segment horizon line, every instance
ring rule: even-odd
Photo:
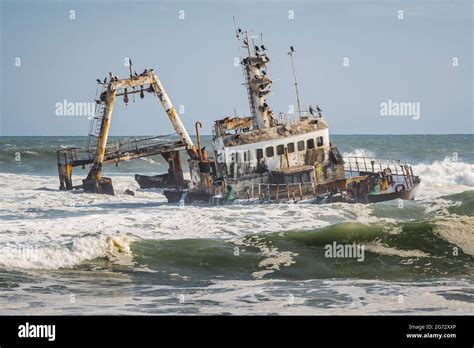
[[[332,136],[366,136],[376,136],[380,135],[391,136],[396,136],[419,135],[474,135],[474,133],[334,133],[329,135]],[[88,135],[0,135],[0,138],[5,137],[88,137]],[[129,134],[127,135],[121,134],[123,135],[109,135],[109,137],[142,137],[159,136],[161,135],[143,134],[137,134],[133,135]],[[200,134],[201,138],[203,136],[214,136],[211,134]],[[173,133],[169,134],[162,134],[162,136],[176,135]],[[196,136],[196,134],[188,134],[191,136]]]

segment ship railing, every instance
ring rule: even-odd
[[[319,182],[283,183],[278,184],[260,183],[246,185],[245,187],[240,187],[235,184],[235,194],[238,199],[258,199],[263,200],[267,199],[274,200],[292,200],[294,201],[306,199],[313,197],[318,194],[322,194],[328,192],[333,187],[344,186],[344,180],[340,180],[339,184],[335,182]]]
[[[94,154],[89,151],[85,148],[71,147],[72,148],[67,148],[57,151],[57,156],[58,164],[70,164],[82,162],[85,163],[89,163],[93,162]]]
[[[377,174],[382,173],[386,173],[388,168],[390,174],[396,181],[405,182],[406,186],[409,187],[413,186],[415,179],[412,168],[408,163],[398,160],[384,159],[372,157],[347,156],[349,157],[343,157],[344,163],[344,171],[349,176],[356,176],[367,173],[373,173]]]
[[[109,158],[113,158],[130,153],[146,152],[147,149],[154,148],[158,146],[164,146],[168,145],[173,146],[179,146],[181,143],[180,139],[175,135],[163,135],[159,136],[136,139],[131,138],[123,139],[117,141],[107,146],[105,154],[106,159]],[[97,151],[95,148],[95,152]]]
[[[277,123],[281,125],[290,126],[298,124],[304,119],[311,118],[316,118],[316,117],[305,111],[300,112],[302,113],[295,112],[294,114],[279,113],[277,116]]]
[[[150,155],[153,154],[153,149],[160,147],[178,148],[184,146],[179,138],[175,135],[161,135],[159,136],[135,139],[131,138],[123,139],[113,142],[106,146],[105,156],[105,160],[112,160],[127,156],[129,154],[135,154],[142,153],[146,155],[148,149]],[[97,155],[97,146],[86,146],[85,148],[73,147],[64,149],[57,151],[58,164],[67,164],[80,165],[92,163]]]

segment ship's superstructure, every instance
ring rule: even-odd
[[[336,148],[330,144],[328,125],[318,106],[316,111],[310,106],[309,111],[301,112],[298,96],[298,111],[292,115],[279,114],[275,115],[266,96],[271,94],[272,82],[268,70],[271,61],[263,44],[257,45],[250,38],[247,32],[237,28],[236,35],[246,55],[241,60],[245,84],[247,90],[250,112],[250,117],[228,117],[215,121],[213,129],[213,141],[214,155],[213,162],[214,170],[212,194],[218,194],[230,187],[237,192],[248,189],[249,185],[264,184],[311,183],[315,184],[344,177],[343,162]],[[191,174],[191,194],[200,190],[200,176]],[[294,52],[293,46],[289,54]]]

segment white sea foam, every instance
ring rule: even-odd
[[[22,242],[23,243],[7,243],[0,247],[0,264],[8,268],[37,269],[47,269],[70,268],[84,261],[102,257],[106,257],[113,261],[120,263],[131,260],[130,241],[126,236],[95,236],[77,237],[73,238],[72,242],[67,244],[51,243],[46,244],[42,243],[34,244]]]
[[[466,293],[464,289],[472,287],[470,283],[466,281],[443,280],[424,282],[390,282],[378,280],[312,280],[296,282],[289,282],[267,279],[262,280],[244,281],[231,280],[217,282],[204,290],[186,294],[187,303],[211,303],[207,305],[199,305],[199,311],[203,314],[218,314],[222,313],[243,314],[252,314],[256,315],[276,313],[286,315],[328,315],[399,314],[470,314],[474,309],[474,304],[464,301],[448,298],[449,295],[461,295]],[[317,301],[323,299],[320,306],[308,305],[308,301]],[[333,303],[326,305],[322,305],[331,298]]]
[[[115,196],[85,194],[59,191],[57,178],[53,176],[40,176],[9,174],[0,174],[0,185],[2,192],[0,199],[0,249],[9,243],[18,243],[24,246],[38,249],[46,256],[35,266],[47,268],[70,267],[91,258],[100,257],[104,251],[103,240],[112,235],[128,236],[133,239],[238,238],[251,233],[271,233],[292,230],[313,230],[333,224],[352,221],[368,224],[394,225],[398,220],[375,216],[372,205],[338,203],[329,205],[295,204],[252,205],[240,204],[229,206],[186,206],[182,208],[167,203],[162,193],[151,190],[140,190],[132,176],[113,176]],[[445,160],[431,165],[421,164],[414,166],[414,173],[422,177],[422,186],[419,191],[418,202],[426,207],[426,214],[431,215],[430,209],[436,211],[446,200],[437,201],[436,197],[473,188],[472,176],[474,169],[472,164]],[[84,238],[94,234],[97,246],[84,251],[80,249],[74,254],[64,246],[76,239]],[[0,259],[12,267],[35,267],[29,259],[10,261],[0,254]],[[134,197],[123,193],[128,188],[136,191]],[[442,216],[450,215],[445,206]],[[77,183],[83,177],[73,177]]]
[[[142,160],[150,164],[157,164],[158,162],[153,159],[149,157],[141,157],[140,160]]]
[[[348,152],[343,152],[343,157],[375,157],[375,156],[374,152],[364,148],[358,148]]]
[[[435,223],[434,232],[447,241],[461,248],[464,253],[474,256],[474,217],[470,216],[450,216],[452,217],[438,219]]]
[[[0,200],[0,247],[9,243],[16,243],[37,249],[43,256],[36,264],[29,258],[10,261],[0,255],[0,260],[12,267],[35,268],[51,268],[70,267],[85,260],[100,257],[104,252],[106,236],[128,236],[133,239],[168,239],[209,238],[232,239],[255,233],[270,233],[290,230],[313,230],[339,222],[358,220],[359,216],[365,221],[370,215],[371,207],[345,204],[329,205],[291,204],[264,205],[198,206],[185,206],[181,208],[176,205],[167,204],[164,196],[159,192],[140,190],[133,177],[117,176],[113,177],[116,196],[98,195],[59,191],[57,177],[0,174],[0,181],[3,185]],[[65,246],[75,240],[80,243],[81,239],[92,235],[96,245],[84,250],[76,249],[72,252]],[[135,196],[130,196],[123,193],[128,188],[135,190]],[[77,182],[81,178],[73,178]]]
[[[233,243],[238,245],[249,246],[255,247],[259,249],[263,257],[258,266],[262,269],[252,273],[253,278],[261,279],[265,275],[273,272],[280,269],[282,267],[286,267],[291,265],[295,263],[293,258],[299,254],[293,252],[287,251],[281,251],[277,248],[270,244],[266,241],[258,236],[253,236],[250,238],[233,240]]]
[[[413,173],[421,177],[421,185],[419,190],[417,199],[429,200],[444,195],[462,192],[468,190],[472,190],[474,186],[474,164],[465,163],[451,160],[450,158],[446,158],[442,161],[436,161],[430,164],[417,164],[413,166]]]
[[[375,241],[364,245],[365,252],[367,251],[383,255],[404,257],[413,257],[417,258],[424,257],[428,257],[428,254],[420,250],[404,250],[392,247],[391,247],[379,241]]]

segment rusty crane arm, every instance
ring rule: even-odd
[[[157,95],[171,122],[176,132],[185,146],[190,158],[195,159],[199,157],[198,152],[166,92],[161,82],[152,68],[137,76],[132,76],[127,79],[112,78],[108,83],[104,101],[105,105],[105,112],[100,127],[100,131],[97,141],[97,153],[88,176],[83,182],[84,190],[89,192],[106,193],[114,194],[110,178],[102,178],[102,167],[104,162],[111,121],[112,112],[113,112],[116,95],[122,95],[117,92],[122,89],[126,95],[127,88],[128,89],[149,85],[150,89]]]
[[[185,145],[187,149],[190,156],[194,159],[198,158],[198,152],[196,148],[177,113],[162,84],[157,75],[153,74],[154,81],[151,86],[158,97],[164,108],[169,118],[172,123],[175,130]]]

